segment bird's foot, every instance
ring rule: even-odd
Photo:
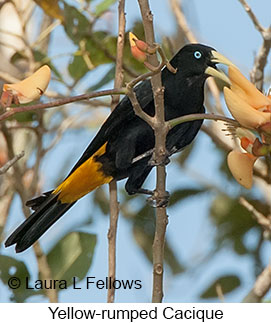
[[[148,203],[153,207],[158,208],[164,208],[168,206],[170,195],[168,191],[165,191],[165,195],[163,196],[162,196],[155,190],[153,190],[151,196],[147,198]]]
[[[161,196],[155,189],[154,191],[142,188],[141,188],[136,191],[137,194],[142,194],[151,195],[147,198],[147,202],[153,207],[167,207],[169,202],[170,195],[168,191],[165,191],[165,195],[163,196]]]
[[[149,165],[152,166],[165,166],[169,164],[170,163],[170,159],[169,157],[173,154],[169,153],[166,149],[166,151],[163,155],[162,153],[162,158],[159,159],[161,160],[157,160],[157,158],[156,158],[154,153],[152,157],[149,161]]]

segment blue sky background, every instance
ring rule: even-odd
[[[239,257],[226,248],[219,252],[207,263],[199,268],[195,264],[201,262],[203,256],[214,248],[215,227],[208,220],[208,207],[215,194],[207,193],[178,204],[168,210],[169,218],[167,236],[181,262],[192,269],[179,276],[172,276],[167,267],[165,274],[165,302],[191,302],[200,301],[196,296],[199,290],[204,290],[220,273],[238,272],[243,282],[242,288],[225,296],[227,302],[239,302],[252,287],[253,268],[249,257]],[[254,56],[262,42],[261,36],[255,29],[245,11],[237,0],[187,0],[182,2],[190,25],[200,42],[210,45],[228,57],[238,65],[244,74],[248,75],[253,63]],[[152,266],[134,242],[130,223],[120,215],[117,248],[117,279],[141,279],[143,287],[139,290],[126,291],[120,290],[116,293],[116,302],[149,302],[151,298],[152,276]],[[84,198],[63,217],[40,241],[44,250],[48,251],[58,239],[75,226],[91,213],[95,221],[91,226],[84,228],[85,231],[97,234],[98,240],[92,265],[88,275],[102,279],[107,276],[107,241],[108,219],[91,203],[92,195]],[[60,143],[45,157],[41,170],[45,177],[44,190],[52,188],[60,175],[64,175],[64,165],[68,169],[74,164],[93,136],[88,129],[66,132]],[[234,188],[220,177],[216,175],[220,154],[214,154],[214,145],[205,134],[201,133],[197,136],[196,148],[190,161],[189,168],[203,175],[208,182],[224,186],[225,191],[234,193]],[[149,0],[154,17],[155,28],[157,40],[160,36],[175,34],[176,24],[167,0]],[[82,290],[68,290],[60,293],[60,302],[106,302],[106,291],[94,289],[86,290],[82,281]],[[167,169],[168,179],[167,186],[168,190],[194,185],[194,180],[171,163]],[[267,27],[271,22],[271,0],[255,1],[249,2],[262,25]],[[63,35],[63,28],[59,26],[51,44],[52,56],[60,53],[73,52],[73,45]],[[2,253],[25,261],[29,270],[36,275],[36,261],[31,249],[20,255],[15,255],[13,248],[2,250]],[[17,199],[12,208],[7,227],[8,233],[24,219]],[[134,22],[139,16],[137,1],[127,1],[126,9],[127,29],[131,28]],[[7,288],[0,283],[0,302],[7,302],[10,294]],[[265,243],[263,255],[266,265],[270,260],[270,244]],[[90,73],[92,78],[84,79],[90,86],[97,81],[94,73]],[[154,177],[152,173],[145,187],[154,187]],[[42,302],[47,300],[43,297],[29,298],[29,302]],[[68,58],[59,60],[59,66],[65,66]],[[253,244],[253,234],[246,239]],[[116,21],[117,17],[115,11],[111,17]],[[266,71],[270,72],[270,59]],[[97,69],[97,77],[99,77],[101,69]],[[80,94],[80,86],[76,89]],[[57,159],[58,166],[54,167]]]

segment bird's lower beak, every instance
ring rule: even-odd
[[[225,73],[214,67],[208,66],[205,71],[205,74],[215,77],[222,80],[228,84],[229,85],[231,85],[231,82],[227,75]],[[211,62],[215,64],[223,64],[229,66],[235,66],[231,61],[217,51],[213,50],[212,52],[211,50]]]

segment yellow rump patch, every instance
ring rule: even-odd
[[[109,183],[113,178],[112,176],[108,176],[104,174],[101,168],[102,164],[96,161],[95,158],[104,154],[106,149],[106,142],[100,149],[81,165],[63,182],[54,190],[53,194],[60,193],[58,199],[63,203],[71,203],[79,199],[93,190],[98,187],[106,183]]]

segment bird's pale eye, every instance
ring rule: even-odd
[[[200,51],[196,51],[194,52],[194,56],[196,59],[200,59],[202,55]]]

